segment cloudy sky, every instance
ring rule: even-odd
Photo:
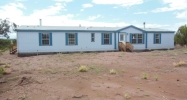
[[[178,27],[182,25],[187,24],[187,0],[0,0],[0,19],[9,18],[13,22],[19,25],[39,25],[39,19],[42,19],[42,25],[55,26],[77,26],[80,24],[83,26],[105,26],[120,27],[130,25],[134,25],[138,27],[143,28],[143,22],[146,22],[146,27],[153,28],[162,28],[177,31]]]

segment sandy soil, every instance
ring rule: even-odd
[[[8,52],[3,54],[0,58],[1,62],[11,63],[12,73],[8,75],[1,76],[0,80],[4,79],[7,83],[0,83],[0,100],[126,100],[129,95],[129,100],[187,100],[187,66],[178,67],[174,67],[173,64],[174,62],[185,61],[187,64],[187,54],[184,53],[187,51],[186,47],[181,49],[163,51],[141,52],[136,52],[132,53],[128,52],[114,52],[92,53],[60,54],[48,55],[44,55],[28,57],[18,57],[15,55],[9,55]],[[85,65],[89,68],[88,72],[78,72],[77,70],[81,65]],[[109,72],[110,69],[115,69],[118,73],[115,75],[111,75]],[[148,79],[143,79],[142,76],[144,72],[148,75]],[[156,82],[156,76],[159,79]]]

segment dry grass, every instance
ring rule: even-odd
[[[111,69],[110,72],[110,74],[117,74],[117,71],[113,69]]]
[[[148,79],[148,74],[144,73],[143,72],[142,78],[144,79]]]
[[[2,67],[0,67],[0,74],[4,74],[4,68]]]
[[[173,63],[173,64],[175,67],[179,67],[184,65],[187,64],[183,61],[181,61],[177,63]]]
[[[82,66],[77,70],[80,72],[87,72],[88,70],[87,66]]]

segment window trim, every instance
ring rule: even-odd
[[[68,41],[68,45],[76,45],[76,37],[75,33],[68,33]],[[73,37],[74,41],[73,40],[74,44],[70,44],[70,36],[69,35],[74,35],[74,39]],[[72,42],[72,41],[71,40],[71,42]]]
[[[142,33],[131,33],[130,36],[131,34],[130,38],[131,37],[130,39],[132,44],[144,44],[144,34]],[[135,40],[136,38],[136,43],[133,43],[133,35],[137,36],[136,37]],[[138,39],[142,39],[142,43],[138,43]],[[138,35],[142,35],[142,38],[138,38]]]
[[[101,44],[104,45],[112,45],[112,33],[101,33]],[[104,44],[104,36],[105,34],[109,34],[109,44]]]
[[[78,45],[78,33],[72,33],[74,32],[70,33],[65,33],[65,41],[67,42],[65,42],[67,46],[74,46]],[[69,44],[69,34],[74,34],[75,38],[75,44]]]
[[[91,42],[96,42],[95,41],[95,34],[96,33],[91,33]],[[92,38],[92,34],[94,35]],[[93,41],[92,40],[93,38]]]
[[[161,33],[154,33],[154,39],[153,37],[154,43],[155,44],[161,44]],[[159,38],[159,43],[156,43],[156,38],[157,40],[156,35],[160,35],[159,36],[158,40]]]
[[[42,45],[43,46],[50,46],[50,37],[50,33],[41,33],[42,39],[41,37]],[[48,34],[49,38],[49,39],[43,39],[43,34]],[[48,40],[49,42],[49,44],[43,44],[43,40]]]
[[[52,46],[52,33],[48,32],[42,32],[44,33],[39,33],[39,46]],[[43,44],[43,40],[46,40],[44,39],[43,39],[42,34],[48,34],[49,36],[49,40],[48,38],[49,42],[49,45],[45,45]]]

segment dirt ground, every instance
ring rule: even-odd
[[[187,63],[187,48],[181,48],[179,49],[162,51],[142,52],[114,52],[92,53],[59,54],[49,55],[43,55],[27,57],[17,57],[17,55],[9,55],[7,52],[0,56],[0,62],[11,63],[12,74],[6,75],[2,75],[0,79],[2,82],[2,80],[6,83],[0,83],[0,100],[127,100],[125,99],[132,100],[187,100],[187,65],[179,67],[174,67],[173,63],[176,62],[183,61]],[[82,65],[86,66],[90,69],[86,72],[78,72],[78,68]],[[108,72],[112,69],[117,70],[117,74],[111,74]],[[143,75],[147,75],[149,77],[147,79],[143,79]]]

